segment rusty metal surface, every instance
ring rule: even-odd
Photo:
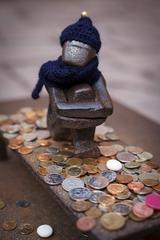
[[[7,216],[9,213],[11,217],[15,214],[18,218],[18,220],[29,221],[37,225],[46,222],[56,226],[55,227],[57,234],[53,239],[82,239],[78,233],[74,227],[72,228],[74,216],[70,208],[70,200],[67,193],[62,190],[61,186],[55,187],[51,187],[44,183],[40,177],[36,173],[36,165],[31,157],[27,156],[23,159],[29,168],[35,170],[29,172],[32,172],[42,184],[43,188],[37,183],[28,171],[22,166],[20,158],[16,156],[14,160],[13,158],[8,162],[1,162],[0,175],[0,192],[3,192],[2,196],[8,205],[1,216],[1,220]],[[122,140],[128,144],[135,144],[144,147],[147,151],[151,151],[158,160],[159,149],[158,142],[159,144],[160,129],[158,125],[131,111],[118,104],[115,104],[115,113],[113,117],[111,117],[107,123],[111,124],[119,135]],[[90,234],[89,239],[125,239],[130,236],[134,237],[135,235],[139,237],[142,235],[148,235],[148,231],[153,231],[159,227],[160,221],[159,219],[151,219],[140,223],[129,221],[124,229],[114,232],[108,232],[104,230],[98,225]],[[15,206],[15,202],[18,198],[22,198],[22,196],[26,198],[28,196],[33,203],[32,209],[18,209],[18,212]],[[23,101],[20,103],[12,103],[12,113],[21,106],[32,105],[30,101],[26,101],[26,105]],[[5,113],[10,110],[6,108],[9,103],[1,104],[1,111]],[[36,104],[46,106],[46,99],[42,99]],[[52,201],[48,193],[48,192],[52,194],[52,197],[57,201]],[[6,233],[3,233],[3,238],[1,239],[7,240]],[[70,217],[64,214],[62,208],[68,213]],[[10,239],[15,239],[11,232]],[[61,208],[55,203],[58,202]],[[22,238],[25,240],[28,238]],[[38,239],[37,237],[32,239]]]

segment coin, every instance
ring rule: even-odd
[[[124,191],[115,195],[116,198],[120,200],[124,200],[130,198],[131,194],[131,192],[127,189],[124,190]]]
[[[135,193],[138,193],[140,195],[146,195],[152,192],[152,188],[144,186],[145,187],[140,190],[136,192],[135,190]]]
[[[2,225],[2,228],[6,231],[10,231],[15,229],[17,226],[17,224],[15,220],[13,219],[8,219],[10,220],[6,220]]]
[[[160,193],[160,184],[156,184],[158,185],[153,186],[153,189],[159,193]]]
[[[129,217],[131,219],[134,221],[141,222],[139,221],[144,221],[144,219],[142,218],[140,218],[137,216],[132,212],[130,212]]]
[[[16,206],[22,207],[26,207],[30,206],[31,202],[27,200],[21,199],[23,200],[17,200],[16,202]]]
[[[142,181],[144,185],[151,187],[153,187],[157,185],[158,184],[158,180],[154,179],[143,179],[143,181]]]
[[[125,224],[126,223],[125,218],[118,213],[109,212],[111,213],[106,213],[101,217],[100,222],[103,227],[108,230],[117,230],[122,228]]]
[[[40,166],[39,165],[38,170],[39,175],[44,176],[48,175],[46,174],[48,173],[46,168],[42,166]]]
[[[13,138],[9,140],[9,146],[12,148],[17,149],[22,146],[23,142],[23,138]]]
[[[71,178],[67,178],[63,180],[62,185],[63,189],[67,191],[69,191],[74,188],[79,188],[84,187],[84,183],[81,179],[77,178],[69,177]]]
[[[54,154],[58,154],[60,151],[61,150],[57,147],[56,147],[51,146],[47,148],[46,151],[47,153]],[[45,141],[49,141],[47,140],[45,139]],[[40,140],[39,139],[39,141],[40,141]],[[41,139],[41,141],[42,141],[42,140]]]
[[[131,207],[129,205],[122,203],[114,203],[116,204],[112,205],[112,211],[118,213],[119,213],[124,216],[128,215],[131,211]]]
[[[126,188],[126,186],[122,184],[114,183],[112,183],[108,185],[107,188],[108,192],[114,195],[116,195],[123,192]]]
[[[82,170],[82,168],[81,167],[76,165],[71,165],[73,166],[68,167],[65,169],[66,173],[67,176],[72,177],[77,177],[81,176]]]
[[[5,205],[4,201],[0,200],[0,209],[1,209],[5,208],[6,204]]]
[[[115,203],[115,197],[111,195],[107,194],[106,195],[100,196],[98,198],[98,203],[99,203],[104,206],[107,207],[108,207],[113,204]]]
[[[79,166],[82,165],[82,161],[83,163],[82,159],[73,157],[71,159],[70,157],[67,161],[67,164],[70,165],[75,165]]]
[[[90,198],[89,197],[89,201],[94,203],[98,203],[98,198],[99,196],[103,196],[107,194],[106,193],[102,191],[98,190],[94,190],[93,192],[92,190],[92,194]]]
[[[108,168],[106,168],[106,163],[99,163],[98,162],[97,167],[100,171],[104,171]]]
[[[109,182],[105,177],[101,176],[94,176],[90,178],[88,182],[88,184],[91,188],[98,189],[102,189],[106,187],[109,183]]]
[[[47,168],[48,173],[50,174],[55,173],[53,174],[58,174],[62,173],[63,167],[59,166],[54,164],[55,165],[49,165]]]
[[[123,151],[124,149],[124,147],[122,145],[118,144],[114,144],[111,146],[117,150],[117,152]]]
[[[76,222],[76,226],[80,231],[87,232],[93,229],[96,225],[96,220],[94,218],[85,216],[86,217],[83,217],[79,218]]]
[[[133,206],[133,211],[134,215],[135,215],[140,218],[145,219],[150,217],[153,213],[154,212],[152,208],[148,207],[145,203],[141,202],[137,203]]]
[[[105,177],[106,179],[107,177],[107,179],[110,183],[114,181],[115,181],[115,180],[117,176],[117,175],[114,171],[110,170],[106,170],[102,172],[101,171],[101,175]]]
[[[125,151],[127,151],[134,154],[139,154],[143,152],[143,149],[141,147],[135,146],[127,146],[126,148],[125,146]]]
[[[103,213],[99,210],[101,209],[97,209],[99,208],[92,206],[94,207],[88,208],[90,209],[86,211],[85,214],[90,217],[95,218],[99,218],[102,214]]]
[[[90,164],[83,164],[83,169],[90,174],[95,174],[99,171],[98,170],[97,166]]]
[[[37,160],[44,162],[49,161],[50,161],[52,157],[51,156],[50,154],[46,153],[39,153],[37,156]]]
[[[114,159],[111,159],[107,161],[106,165],[109,170],[118,171],[122,169],[122,165],[118,160]]]
[[[82,187],[78,187],[80,188],[74,188],[69,191],[69,197],[73,200],[79,201],[80,200],[88,200],[91,196],[92,193],[91,192],[88,188]]]
[[[99,146],[99,149],[102,155],[108,157],[116,155],[118,151],[113,147],[111,146]]]
[[[140,163],[133,161],[129,162],[128,162],[124,164],[125,167],[130,169],[139,168],[140,167]]]
[[[50,137],[50,132],[47,130],[38,130],[37,133],[37,137],[39,140],[42,139],[46,139]]]
[[[160,194],[150,193],[152,194],[150,194],[145,197],[145,201],[146,205],[154,209],[159,210],[160,210]]]
[[[49,146],[51,144],[50,140],[46,139],[41,139],[37,140],[37,143],[41,146]],[[49,153],[51,153],[50,151]],[[47,150],[47,152],[48,152],[48,151]]]
[[[119,175],[121,174],[117,175],[117,180],[118,182],[123,184],[127,184],[133,181],[133,177],[130,175],[123,175],[125,174],[121,175],[123,174]]]
[[[37,137],[37,133],[36,132],[33,132],[29,133],[25,133],[22,135],[24,139],[24,140],[28,142],[29,140],[29,142],[35,140]]]
[[[123,151],[123,152],[116,153],[118,154],[116,155],[117,159],[123,163],[124,163],[136,160],[137,158],[134,154],[127,152]]]
[[[110,140],[115,141],[119,140],[119,136],[117,134],[113,133],[106,133],[105,136],[106,137]]]
[[[45,176],[44,179],[44,180],[47,184],[51,185],[55,186],[53,185],[58,185],[62,183],[63,179],[64,179],[63,176],[62,176],[58,174],[49,174]]]
[[[129,182],[128,187],[129,189],[134,191],[137,192],[143,189],[144,188],[144,184],[141,182],[137,182],[139,181],[135,182],[134,181],[130,183]]]
[[[18,151],[20,154],[25,155],[32,153],[33,150],[27,147],[24,146],[20,148],[19,147]]]
[[[88,210],[92,205],[90,202],[86,201],[82,201],[84,200],[80,201],[76,201],[71,203],[71,207],[74,211],[79,212],[83,212]]]
[[[19,225],[18,229],[19,233],[23,235],[27,235],[33,232],[34,228],[31,224],[27,223],[23,223]]]
[[[138,161],[142,161],[141,162],[149,160],[153,158],[153,155],[150,153],[148,152],[145,152],[138,154],[139,159],[138,160]]]
[[[152,167],[147,164],[143,163],[142,163],[139,169],[140,169],[141,172],[151,172],[152,171]]]
[[[24,145],[25,147],[33,149],[40,147],[41,146],[37,143],[39,142],[34,141],[30,142],[26,142],[25,140]]]

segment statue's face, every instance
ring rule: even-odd
[[[96,50],[90,46],[81,42],[73,40],[72,41],[68,41],[64,43],[62,51],[62,60],[66,63],[71,65],[80,66],[85,66],[92,58],[96,56]]]

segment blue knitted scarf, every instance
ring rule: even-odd
[[[43,85],[50,87],[55,87],[65,89],[70,88],[70,87],[79,83],[87,83],[92,84],[96,81],[97,81],[100,75],[100,72],[97,67],[98,67],[98,59],[99,58],[95,57],[85,66],[81,67],[68,65],[62,61],[62,57],[60,56],[57,60],[53,61],[49,61],[42,65],[39,72],[39,79],[35,87],[32,92],[32,98],[36,99],[39,98],[39,93],[41,92]]]

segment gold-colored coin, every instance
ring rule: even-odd
[[[37,140],[37,143],[41,146],[49,146],[51,144],[50,140],[46,139],[41,139]]]
[[[96,174],[98,171],[97,166],[90,164],[83,164],[83,169],[89,173],[90,174]]]
[[[102,155],[106,157],[110,157],[116,155],[118,151],[113,147],[111,146],[99,146],[99,149]]]
[[[73,177],[77,177],[81,176],[82,172],[82,168],[81,167],[76,165],[72,165],[72,166],[66,168],[65,171],[67,176]]]
[[[3,202],[5,201],[0,200],[0,209],[2,209],[7,205]]]
[[[74,158],[70,158],[67,160],[67,164],[71,166],[71,165],[75,165],[79,166],[82,165],[83,161],[81,160],[83,159],[77,158],[72,157]]]
[[[38,171],[39,175],[44,176],[48,175],[46,174],[48,173],[46,168],[41,166],[39,166]]]
[[[9,231],[14,230],[17,226],[17,224],[15,220],[11,219],[10,220],[6,220],[2,225],[2,228],[7,231]]]
[[[39,153],[37,156],[37,160],[44,162],[49,161],[50,161],[52,157],[51,156],[50,154],[46,153]]]
[[[141,222],[139,221],[144,221],[144,219],[140,218],[137,216],[132,212],[129,214],[129,218],[133,220],[134,221]]]
[[[111,213],[106,213],[101,217],[100,222],[103,227],[108,230],[117,230],[122,228],[122,226],[123,228],[126,222],[126,219],[121,215],[117,213],[109,212]]]
[[[107,194],[106,195],[102,196],[104,195],[98,197],[98,203],[99,203],[104,206],[107,207],[115,203],[115,197],[111,195]]]
[[[99,218],[102,214],[101,210],[96,207],[92,207],[84,213],[86,214],[86,215],[93,218]]]
[[[108,185],[107,188],[108,192],[114,195],[116,195],[123,192],[126,188],[126,186],[122,184],[114,183],[112,183]]]
[[[19,147],[18,151],[20,154],[25,155],[29,154],[33,152],[33,150],[27,147],[24,146],[20,148]]]
[[[83,212],[88,210],[92,205],[90,202],[86,201],[76,201],[72,203],[71,206],[72,209],[77,212]]]
[[[22,223],[24,224],[20,224],[20,226],[18,228],[19,233],[23,235],[27,235],[32,233],[34,229],[34,228],[31,224],[27,223]]]

